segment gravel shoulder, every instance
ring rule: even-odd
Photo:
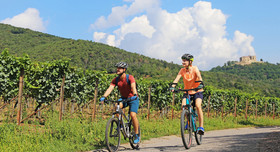
[[[194,152],[198,151],[217,152],[233,152],[240,151],[238,152],[244,151],[248,152],[267,151],[271,152],[275,151],[279,151],[280,147],[280,127],[259,127],[257,128],[253,127],[248,128],[228,129],[223,130],[219,130],[206,132],[204,136],[202,145],[197,145],[195,140],[193,137],[192,147],[189,149],[187,151]],[[184,147],[180,136],[166,136],[158,138],[155,138],[141,142],[140,150],[132,150],[129,144],[124,144],[120,146],[119,151],[132,152],[139,151],[152,152],[167,151],[165,152],[174,151],[186,151]],[[103,152],[108,151],[105,149],[101,149],[97,150],[93,150],[92,152]]]

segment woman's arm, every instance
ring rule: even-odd
[[[181,77],[181,74],[178,73],[178,74],[173,82],[174,83],[178,83]],[[173,84],[172,83],[172,87],[175,87],[177,85]]]
[[[202,81],[202,77],[200,72],[198,68],[196,66],[196,73],[198,80],[198,81]]]

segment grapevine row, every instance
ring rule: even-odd
[[[94,90],[98,83],[98,98],[106,91],[111,81],[116,75],[109,74],[105,71],[99,71],[85,70],[78,68],[69,66],[69,60],[65,59],[48,62],[32,62],[27,55],[23,57],[16,57],[9,55],[8,50],[3,50],[0,56],[0,99],[6,101],[10,100],[18,95],[18,84],[20,71],[24,69],[24,87],[23,95],[34,98],[38,104],[47,103],[53,101],[59,97],[60,93],[60,87],[62,82],[62,78],[65,77],[64,93],[64,97],[79,104],[86,104],[94,98]],[[213,111],[218,111],[233,112],[236,105],[237,113],[242,113],[246,107],[246,101],[251,110],[257,108],[259,112],[272,111],[273,105],[277,108],[275,110],[278,114],[280,111],[280,99],[275,97],[264,97],[257,94],[250,94],[237,91],[222,90],[218,90],[210,86],[205,87],[203,107],[207,108],[209,99],[210,106]],[[140,106],[145,106],[148,99],[148,88],[151,88],[151,109],[160,110],[166,107],[170,107],[172,103],[172,94],[169,90],[170,81],[156,80],[149,80],[141,78],[136,80],[138,91],[140,98]],[[173,108],[180,110],[182,94],[176,94]],[[109,98],[118,98],[118,92],[116,88]],[[179,87],[183,87],[181,83]]]

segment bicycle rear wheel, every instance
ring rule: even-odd
[[[204,136],[197,133],[197,129],[199,126],[198,117],[195,121],[195,125],[196,131],[194,133],[197,144],[200,145],[202,144],[202,137]]]
[[[106,126],[105,137],[106,144],[108,151],[112,152],[117,151],[120,144],[120,136],[121,138],[119,123],[118,124],[118,119],[114,118],[110,118],[112,119],[109,119]]]
[[[183,143],[186,149],[189,149],[191,147],[192,141],[192,123],[190,123],[191,121],[190,122],[190,117],[191,117],[189,112],[187,110],[183,110],[181,114],[181,135]]]
[[[135,134],[134,127],[132,121],[130,121],[130,127],[129,125],[130,131],[130,136],[129,140],[130,144],[133,149],[139,149],[141,138],[141,136],[140,123],[138,127],[139,137],[140,141],[136,144],[134,144]]]

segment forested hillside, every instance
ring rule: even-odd
[[[136,79],[143,78],[150,78],[173,81],[181,66],[179,65],[133,53],[114,47],[103,44],[90,41],[68,39],[30,30],[11,26],[0,23],[0,54],[6,47],[12,55],[20,57],[27,53],[32,61],[39,61],[41,62],[52,61],[64,58],[70,59],[70,65],[78,67],[87,70],[99,70],[111,72],[115,72],[114,64],[120,61],[126,61],[129,65],[128,73],[134,75]],[[280,65],[278,64],[262,63],[264,64],[254,64],[246,66],[234,65],[226,65],[222,67],[218,67],[214,68],[209,71],[201,71],[205,85],[210,85],[220,89],[238,90],[250,93],[256,93],[267,96],[275,96],[280,97]]]
[[[211,69],[210,71],[213,72],[224,72],[246,77],[253,80],[271,80],[271,81],[275,80],[280,79],[280,65],[279,63],[275,64],[273,64],[265,62],[266,63],[253,63],[249,65],[244,66],[235,64],[233,65],[226,66],[226,65],[221,67],[219,66]]]
[[[19,28],[4,24],[0,24],[0,49],[1,53],[5,48],[8,48],[11,54],[17,56],[23,56],[24,53],[28,54],[31,59],[35,61],[51,61],[63,58],[71,59],[70,65],[75,66],[86,69],[94,70],[98,70],[115,71],[114,64],[120,61],[126,61],[129,65],[129,69],[128,73],[134,74],[137,77],[151,77],[163,79],[169,79],[175,77],[180,68],[179,65],[166,62],[166,61],[154,59],[141,55],[135,53],[131,53],[121,49],[103,44],[90,41],[82,40],[77,40],[62,38],[51,35],[33,31],[28,29]]]
[[[220,67],[220,66],[213,68],[208,72],[207,72],[206,76],[208,76],[207,80],[209,80],[210,84],[220,88],[226,88],[233,87],[237,89],[242,90],[247,92],[251,90],[252,92],[256,92],[269,96],[275,96],[279,97],[280,95],[280,65],[279,63],[275,64],[273,64],[265,62],[266,63],[253,63],[249,65],[245,65],[245,66],[233,64],[234,65],[227,65]]]

